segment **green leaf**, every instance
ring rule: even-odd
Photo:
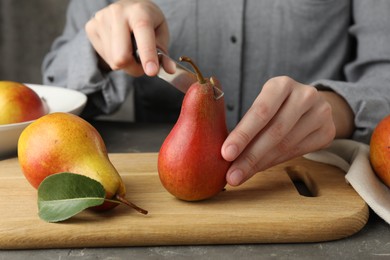
[[[100,205],[104,203],[105,195],[104,187],[97,181],[85,176],[77,174],[65,172],[51,175],[43,180],[38,189],[38,206],[40,218],[48,222],[57,222],[65,220],[77,214],[87,208]]]

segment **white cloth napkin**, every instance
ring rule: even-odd
[[[347,173],[345,177],[347,181],[365,201],[374,212],[389,224],[390,224],[390,189],[382,183],[380,179],[375,174],[371,166],[369,159],[369,146],[365,144],[350,140],[334,140],[330,147],[322,150],[307,154],[304,157],[311,160],[329,164],[338,167]]]

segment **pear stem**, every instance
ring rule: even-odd
[[[134,204],[130,202],[125,198],[120,196],[120,195],[117,194],[115,197],[115,199],[124,204],[132,208],[145,215],[149,214],[148,213],[148,211],[141,208]]]
[[[199,83],[202,84],[206,83],[206,81],[203,76],[197,65],[192,61],[192,59],[186,56],[182,56],[178,59],[181,61],[187,62],[191,64],[191,65],[194,69],[196,73],[197,77]]]

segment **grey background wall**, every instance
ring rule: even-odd
[[[20,82],[42,84],[41,68],[42,60],[45,54],[50,48],[52,41],[62,32],[65,20],[66,10],[69,0],[0,0],[0,80],[11,80]]]

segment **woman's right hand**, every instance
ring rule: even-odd
[[[145,74],[149,76],[155,76],[158,71],[159,64],[157,55],[156,46],[157,46],[166,53],[169,40],[169,32],[166,20],[162,12],[157,5],[148,0],[120,0],[104,8],[96,13],[94,17],[89,20],[85,27],[86,32],[89,39],[94,48],[102,60],[103,68],[114,70],[123,70],[127,73],[135,77]],[[133,55],[133,49],[131,37],[132,32],[137,42],[141,64],[137,63]]]

